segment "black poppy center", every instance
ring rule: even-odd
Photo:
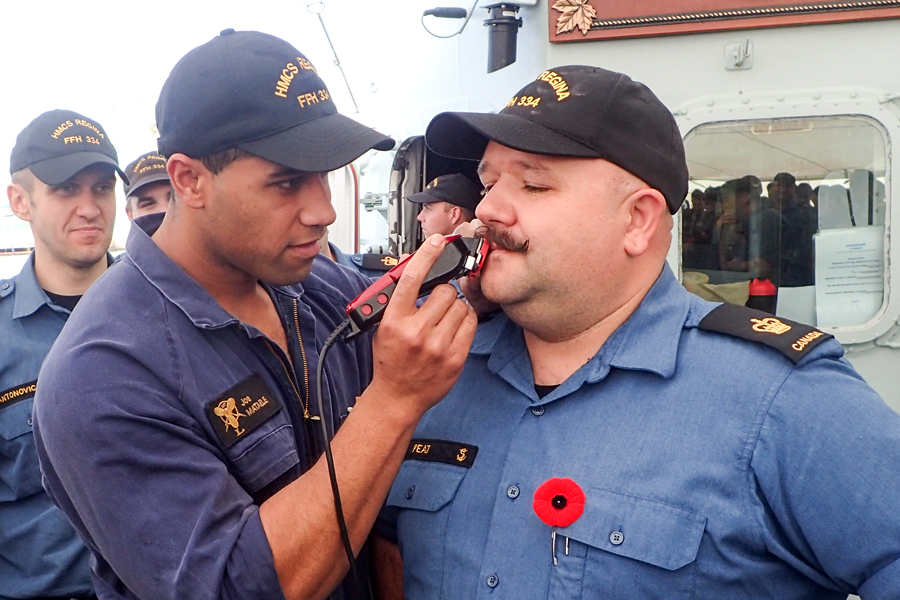
[[[556,509],[561,510],[565,508],[567,504],[567,500],[565,496],[561,495],[557,495],[552,498],[551,502],[552,506]]]

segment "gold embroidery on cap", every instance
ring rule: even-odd
[[[537,107],[541,100],[541,96],[521,96],[523,97],[514,96],[506,105],[507,108],[511,106]]]
[[[163,156],[156,154],[149,154],[149,155],[141,157],[132,169],[132,173],[138,174],[153,170],[166,169],[165,160]],[[157,162],[150,164],[143,164],[150,160],[160,161],[164,164]]]
[[[790,330],[792,327],[773,317],[768,317],[763,319],[750,319],[754,324],[752,327],[753,330],[759,332],[772,333],[778,335],[780,335]]]
[[[95,132],[101,139],[106,138],[102,132],[98,127],[91,123],[87,121],[79,119],[75,119],[75,124],[88,128]],[[98,141],[91,143],[100,143]]]
[[[276,83],[275,95],[283,98],[287,98],[287,92],[295,75],[299,72],[299,68],[292,63],[287,63],[284,69],[282,69],[279,79]]]
[[[812,341],[823,336],[824,333],[817,330],[805,335],[792,345],[791,347],[798,352],[801,351]]]
[[[221,418],[225,425],[226,432],[229,427],[234,428],[236,436],[242,435],[246,430],[240,428],[239,423],[239,418],[247,416],[238,411],[234,397],[226,400],[222,400],[214,410],[215,414]]]
[[[301,107],[307,107],[322,101],[328,100],[330,97],[328,90],[323,88],[315,92],[302,94],[297,96],[297,99]]]
[[[69,128],[73,126],[72,121],[68,120],[61,124],[55,129],[51,135],[51,138],[58,139],[59,135]]]
[[[544,71],[535,79],[547,82],[554,90],[557,96],[557,101],[561,101],[570,96],[568,85],[564,79],[555,72],[551,71]]]
[[[313,65],[306,59],[301,57],[297,57],[297,61],[300,67],[306,70],[311,70],[317,74],[317,71]]]

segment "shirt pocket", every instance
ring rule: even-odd
[[[696,560],[706,523],[706,517],[671,505],[592,487],[586,497],[584,514],[571,525],[558,530],[557,553],[560,568],[551,569],[551,598],[598,597],[613,599],[636,598],[676,600],[692,598],[695,584]],[[565,553],[567,538],[569,553]]]
[[[248,433],[246,437],[225,451],[230,463],[230,471],[245,490],[252,495],[299,463],[294,431],[286,416],[286,411],[282,409],[256,429]]]
[[[447,526],[454,498],[468,470],[464,467],[434,462],[406,460],[401,467],[386,501],[388,509],[396,512],[396,524],[398,536],[402,543],[400,547],[404,562],[411,567],[404,570],[404,585],[407,598],[436,598],[440,596],[440,585],[444,568],[445,544],[447,537]],[[404,532],[430,531],[432,536],[404,535]]]
[[[32,429],[33,397],[0,410],[0,502],[23,498],[42,490],[41,475]]]

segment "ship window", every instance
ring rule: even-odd
[[[684,140],[690,174],[689,195],[681,210],[682,242],[682,274],[685,287],[705,299],[769,307],[778,315],[820,327],[847,327],[863,325],[875,318],[884,303],[886,232],[886,133],[875,120],[861,116],[828,117],[712,123],[696,127]]]

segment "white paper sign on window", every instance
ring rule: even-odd
[[[869,321],[881,308],[884,295],[884,226],[871,226],[824,230],[815,235],[816,268],[815,273],[817,326],[822,327],[832,327],[860,325]]]

